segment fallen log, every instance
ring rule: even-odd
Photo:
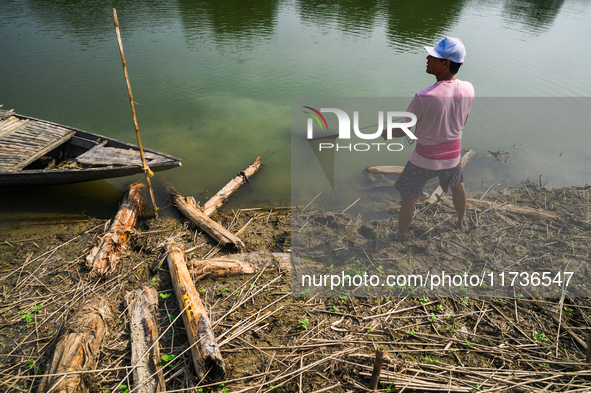
[[[252,253],[235,254],[203,260],[187,261],[187,268],[192,275],[196,275],[200,278],[208,277],[214,278],[232,275],[245,274],[251,274],[259,272],[267,267],[283,270],[291,271],[291,253],[252,252]]]
[[[202,206],[203,213],[207,216],[211,216],[219,210],[219,209],[228,198],[231,195],[243,184],[248,182],[250,177],[255,174],[261,165],[261,156],[259,155],[253,163],[241,172],[225,186],[221,189]]]
[[[39,387],[39,392],[65,393],[80,392],[85,392],[89,389],[85,384],[82,371],[92,370],[97,364],[100,346],[110,323],[112,323],[115,315],[111,304],[104,298],[97,296],[88,299],[82,306],[76,314],[69,318],[64,331],[57,345],[49,368]]]
[[[225,247],[232,246],[239,248],[244,248],[242,241],[226,229],[203,213],[203,211],[198,207],[194,198],[190,196],[184,197],[176,193],[171,195],[171,199],[173,204],[178,211],[211,237],[221,245]]]
[[[434,204],[438,202],[442,198],[445,193],[439,185],[433,193],[432,193],[427,202],[430,204]],[[465,153],[464,154],[461,159],[461,163],[462,169],[470,159],[476,154],[476,150],[472,148]]]
[[[158,393],[166,391],[165,382],[162,369],[160,365],[160,350],[157,342],[158,334],[157,314],[158,298],[157,291],[153,288],[145,285],[135,291],[127,294],[126,299],[128,304],[130,317],[131,355],[131,364],[133,368],[134,391],[140,393]]]
[[[225,376],[225,365],[212,330],[210,321],[189,273],[185,262],[184,253],[181,249],[173,240],[169,240],[166,246],[168,266],[179,307],[183,310],[182,316],[191,348],[192,359],[198,379],[200,380],[206,375],[214,381],[222,380]]]
[[[87,266],[92,269],[93,274],[106,275],[114,271],[118,260],[129,239],[131,234],[134,230],[135,225],[143,204],[142,183],[132,183],[124,197],[120,208],[107,231],[103,236],[99,244],[92,249],[86,259]]]
[[[522,206],[517,206],[506,203],[499,203],[469,198],[467,200],[468,208],[491,209],[511,214],[517,214],[534,220],[553,219],[557,217],[555,213],[539,209]],[[444,200],[448,204],[453,204],[451,200]]]
[[[403,172],[404,168],[404,166],[372,166],[365,169],[368,173],[377,174],[386,174],[399,175]]]

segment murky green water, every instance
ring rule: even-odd
[[[117,8],[133,92],[144,146],[182,157],[184,167],[155,175],[156,186],[171,182],[182,194],[191,194],[203,201],[262,153],[266,166],[230,205],[289,204],[290,192],[290,105],[292,97],[408,97],[433,83],[433,77],[424,73],[425,55],[422,45],[435,44],[445,35],[461,37],[467,48],[467,59],[457,78],[472,81],[479,97],[590,97],[591,83],[588,72],[590,60],[591,3],[585,0],[423,0],[378,1],[366,0],[289,1],[263,0],[241,1],[208,0],[145,1],[95,1],[4,0],[0,29],[0,103],[19,112],[131,142],[135,139],[112,19],[112,7]],[[542,175],[551,186],[581,185],[591,177],[588,129],[567,126],[543,135],[527,127],[509,128],[495,117],[489,121],[498,123],[498,134],[479,132],[477,126],[465,131],[465,141],[480,151],[512,150],[507,164],[475,159],[466,184],[469,190],[485,189],[494,182],[505,185]],[[32,210],[39,213],[110,215],[125,183],[138,177],[87,184],[0,193],[3,219]],[[166,205],[164,194],[158,191],[160,205]],[[351,174],[353,182],[363,168]]]

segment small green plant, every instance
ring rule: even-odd
[[[429,319],[430,322],[434,323],[438,321],[438,319],[433,312],[432,314],[431,312],[431,315]]]
[[[202,288],[201,289],[200,288],[198,292],[201,294],[204,294],[206,291],[206,289]]]
[[[345,302],[347,298],[347,296],[342,296],[338,297],[340,298],[342,302]]]
[[[333,305],[333,310],[338,313],[339,312],[340,312],[339,308],[335,305]]]
[[[546,337],[545,333],[541,332],[534,331],[533,334],[533,339],[536,341],[542,342],[545,341],[551,341]]]
[[[302,329],[307,330],[307,326],[309,322],[309,319],[307,318],[303,320],[301,320],[299,321],[297,327]]]
[[[169,355],[165,355],[161,356],[161,360],[163,364],[163,367],[168,367],[173,368],[173,365],[171,364],[172,360],[177,356],[173,354],[167,354]]]
[[[438,304],[436,307],[437,310],[441,312],[445,311],[444,310],[444,308],[442,304]]]
[[[375,329],[371,326],[369,326],[368,329],[369,332],[373,332],[374,330]]]
[[[119,385],[118,390],[119,388],[119,393],[129,393],[129,388],[128,390],[127,385],[121,384],[123,385]]]
[[[155,277],[153,277],[150,281],[150,287],[153,287],[157,285],[158,284]]]
[[[542,365],[546,367],[550,367],[548,363],[542,363]]]
[[[437,359],[433,359],[427,356],[426,356],[424,360],[424,363],[427,364],[437,364],[438,362],[438,360]]]
[[[166,303],[166,299],[168,299],[172,294],[173,293],[163,294],[165,293],[160,293],[159,296],[165,300],[165,304]]]
[[[465,343],[467,348],[470,349],[474,344],[469,342],[466,338],[465,341]]]
[[[411,336],[415,336],[416,334],[413,328],[409,333]]]
[[[499,304],[504,305],[504,300],[501,298],[499,298],[498,301]]]
[[[310,294],[310,289],[304,289],[306,290],[302,291],[302,295],[308,297]]]
[[[227,289],[229,288],[227,288],[223,286],[219,289],[219,293],[221,294],[229,290]]]
[[[456,353],[457,351],[458,350],[453,348],[449,350],[453,353]]]
[[[422,305],[423,305],[429,302],[428,298],[427,298],[423,296],[423,297],[420,298],[419,301],[421,304]]]

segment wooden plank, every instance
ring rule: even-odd
[[[441,199],[442,199],[445,193],[442,189],[441,186],[438,186],[428,199],[428,203],[431,204],[436,204]],[[476,154],[476,150],[472,148],[471,148],[463,155],[460,162],[462,167],[463,168],[470,159]]]
[[[67,134],[60,137],[49,144],[44,148],[31,155],[26,159],[20,162],[12,167],[7,170],[9,171],[16,171],[20,170],[24,168],[42,156],[61,145],[68,141],[76,132],[72,130]]]
[[[137,165],[141,166],[141,161],[140,152],[132,149],[122,149],[111,147],[104,147],[100,145],[97,145],[85,153],[77,157],[76,160],[79,163],[89,165],[100,165],[104,166],[109,165]],[[153,160],[159,158],[158,155],[146,152],[145,155],[146,160]]]

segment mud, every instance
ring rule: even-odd
[[[227,369],[227,382],[196,381],[182,323],[165,262],[162,245],[171,235],[179,239],[189,260],[233,253],[219,248],[191,224],[174,216],[142,219],[113,276],[92,282],[84,257],[106,229],[107,221],[94,219],[73,222],[31,223],[0,233],[0,382],[3,391],[34,391],[44,374],[66,321],[91,294],[102,294],[118,307],[116,322],[109,327],[96,370],[84,375],[94,392],[124,391],[135,384],[127,372],[131,356],[125,294],[147,282],[159,290],[160,344],[168,391],[237,392],[249,388],[253,392],[310,392],[329,387],[335,392],[361,391],[368,386],[373,353],[381,345],[391,354],[385,364],[380,387],[385,391],[403,388],[403,382],[419,391],[430,382],[465,390],[499,387],[507,391],[520,382],[522,391],[537,391],[553,383],[552,391],[570,384],[573,389],[591,385],[591,376],[584,364],[590,305],[587,293],[590,230],[590,188],[550,189],[528,185],[520,189],[502,190],[485,198],[490,201],[538,208],[557,213],[556,219],[538,221],[497,209],[468,209],[469,232],[463,233],[454,228],[454,208],[444,203],[432,207],[420,201],[407,241],[399,245],[390,239],[396,227],[396,214],[387,220],[366,222],[339,212],[247,209],[219,214],[213,218],[237,235],[247,245],[244,251],[301,252],[294,259],[296,268],[314,264],[313,272],[347,271],[352,274],[364,271],[377,275],[415,273],[430,269],[481,273],[490,270],[535,270],[541,264],[573,269],[572,292],[538,293],[531,288],[492,295],[480,288],[434,294],[415,287],[396,285],[385,292],[366,287],[343,286],[329,296],[318,288],[303,288],[299,280],[302,270],[290,273],[269,268],[260,274],[197,280],[195,284],[208,311]],[[441,377],[442,366],[449,371]],[[551,374],[553,379],[538,382]]]

